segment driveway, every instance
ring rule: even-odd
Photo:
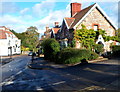
[[[50,91],[52,92],[57,91],[70,90],[74,91],[83,90],[118,90],[118,85],[113,86],[111,83],[115,82],[117,80],[118,82],[118,77],[120,77],[119,72],[120,74],[120,72],[118,69],[120,66],[120,64],[117,63],[120,62],[120,60],[118,59],[111,60],[113,59],[101,62],[92,63],[84,65],[79,65],[81,64],[74,66],[70,66],[70,67],[54,69],[46,70],[28,69],[30,68],[25,69],[24,71],[17,75],[9,79],[7,82],[1,83],[3,90],[37,90]]]

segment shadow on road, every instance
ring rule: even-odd
[[[85,84],[90,83],[91,83],[91,84],[99,86],[104,87],[112,82],[116,80],[118,80],[119,76],[120,78],[119,72],[120,74],[119,66],[120,68],[120,65],[116,65],[104,64],[91,63],[84,65],[80,64],[75,66],[71,66],[67,68],[62,69],[58,69],[58,72],[62,74],[74,76],[75,77],[77,81],[83,81],[87,83]],[[111,87],[114,89],[116,89],[116,87]]]
[[[111,86],[107,87],[105,86],[116,80],[120,77],[119,73],[120,73],[119,69],[120,65],[104,64],[90,63],[88,64],[83,65],[81,64],[77,65],[68,67],[66,68],[59,68],[48,70],[32,70],[32,69],[26,72],[25,74],[19,75],[15,78],[24,78],[21,80],[28,80],[33,79],[35,80],[30,82],[33,84],[34,84],[34,86],[30,86],[30,84],[27,85],[23,83],[22,85],[15,83],[3,86],[3,90],[14,90],[9,88],[15,88],[15,90],[22,90],[22,89],[29,90],[34,90],[37,88],[35,87],[40,87],[43,91],[44,92],[56,92],[58,90],[80,90],[94,85],[95,86],[106,87],[107,89],[111,89],[118,90],[118,87],[120,86]],[[60,81],[64,81],[64,83],[53,85],[51,84],[55,81],[56,82]],[[45,78],[45,82],[44,80],[40,80],[41,78]],[[44,77],[48,76],[47,77],[47,78]]]

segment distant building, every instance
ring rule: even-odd
[[[59,40],[60,38],[60,33],[59,35],[60,29],[60,27],[59,22],[55,22],[55,24],[53,28],[51,30],[51,38],[56,38],[54,39]]]
[[[50,29],[47,25],[46,27],[46,31],[45,31],[43,36],[41,37],[47,38],[51,38],[51,27]]]
[[[52,38],[59,39],[59,34],[58,34],[60,30],[59,22],[55,22],[55,24],[53,28],[48,28],[50,27],[46,26],[46,31],[45,29],[44,35],[42,35],[40,40],[42,41],[43,39]]]
[[[19,40],[11,31],[10,33],[10,29],[9,29],[4,26],[0,26],[0,56],[7,56],[16,54],[20,54],[21,52],[21,46],[20,48],[21,44],[21,40]]]

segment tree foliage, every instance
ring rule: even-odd
[[[120,41],[120,27],[117,31],[116,29],[116,39],[119,43]]]
[[[52,38],[53,39],[46,39],[41,43],[41,47],[42,46],[44,51],[44,55],[45,59],[51,60],[52,61],[56,61],[57,54],[60,50],[60,45],[56,40]]]
[[[25,39],[23,40],[23,44],[24,46],[29,48],[30,50],[34,50],[35,52],[36,48],[36,47],[39,41],[39,33],[36,31],[39,30],[35,27],[31,26],[32,27],[27,28],[26,32],[24,33]]]
[[[28,30],[24,31],[26,32],[18,33],[13,30],[10,31],[12,32],[19,38],[17,39],[21,39],[21,46],[24,48],[29,48],[29,50],[33,50],[36,51],[36,47],[39,41],[39,33],[36,31],[38,30],[37,27],[32,26],[26,29]]]

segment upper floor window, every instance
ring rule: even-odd
[[[94,25],[94,31],[98,31],[98,25]]]

